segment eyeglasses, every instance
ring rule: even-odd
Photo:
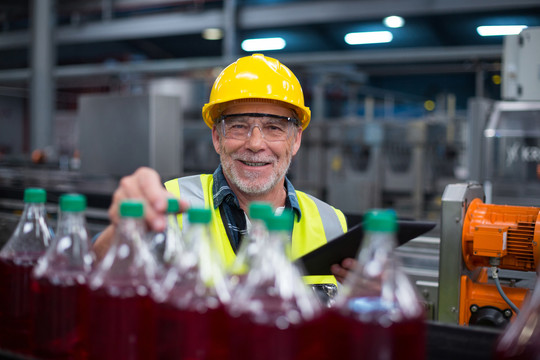
[[[222,125],[222,133],[226,139],[247,140],[251,135],[254,127],[258,127],[264,139],[271,142],[278,141],[285,141],[291,136],[294,128],[298,126],[298,120],[291,117],[281,116],[272,114],[254,113],[244,113],[240,114],[222,115],[218,120]]]

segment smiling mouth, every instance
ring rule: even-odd
[[[252,162],[244,161],[240,160],[242,163],[248,166],[253,167],[258,167],[267,165],[270,163],[264,162]]]

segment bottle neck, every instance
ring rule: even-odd
[[[384,297],[388,296],[393,297],[393,293],[395,288],[394,277],[396,266],[396,260],[394,256],[394,233],[388,232],[368,231],[365,234],[357,259],[358,262],[355,270],[349,274],[345,282],[345,288],[342,294],[346,297]]]
[[[45,204],[41,203],[25,203],[23,211],[22,217],[28,219],[34,219],[42,217],[46,217],[46,211]]]
[[[55,253],[60,254],[66,254],[74,260],[79,259],[83,263],[87,262],[85,258],[90,254],[90,247],[86,225],[86,221],[84,213],[80,212],[61,212],[60,217],[58,221],[56,234],[52,245],[50,246],[55,248]]]
[[[298,268],[291,262],[286,249],[290,246],[290,231],[270,230],[268,237],[260,247],[252,268],[247,275],[245,284],[237,290],[237,302],[233,304],[232,312],[247,313],[253,316],[262,311],[268,311],[267,323],[275,325],[275,317],[278,316],[285,321],[294,321],[288,316],[292,313],[284,309],[295,309],[295,314],[303,321],[312,319],[320,310],[318,304],[310,291],[305,285],[302,279],[302,275]],[[264,299],[268,305],[258,311],[247,306],[255,297],[257,300]],[[276,302],[287,303],[279,308],[275,307]]]
[[[112,245],[101,262],[99,262],[95,270],[90,277],[90,287],[94,289],[104,286],[118,286],[124,288],[130,288],[141,285],[141,291],[148,288],[155,277],[156,271],[156,263],[146,243],[146,230],[143,218],[121,217],[118,223],[113,239]],[[136,292],[140,295],[143,293]]]
[[[259,253],[255,262],[254,266],[260,274],[257,276],[270,281],[280,283],[287,281],[283,276],[286,277],[289,275],[278,270],[290,263],[288,253],[286,249],[288,246],[290,237],[290,233],[286,231],[282,231],[270,230],[266,241],[260,245]]]
[[[68,234],[74,232],[86,231],[86,221],[84,213],[80,212],[61,212],[58,220],[57,229],[57,234]]]
[[[260,219],[253,219],[252,221],[251,219],[251,224],[248,228],[248,238],[250,242],[257,242],[264,241],[268,236],[269,231],[268,230],[264,221]]]
[[[391,260],[396,245],[395,234],[392,232],[369,231],[365,234],[358,256],[359,263],[363,263],[374,259],[378,261],[386,261]]]
[[[145,226],[143,218],[127,217],[123,217],[119,220],[115,238],[114,239],[113,244],[117,246],[126,245],[130,247],[135,246],[141,246],[144,244],[145,230]]]
[[[0,252],[0,256],[7,258],[14,257],[23,257],[35,260],[44,253],[51,242],[52,235],[47,222],[45,205],[42,203],[25,203],[23,211],[16,228],[12,235]]]
[[[51,276],[71,278],[77,277],[77,281],[83,281],[78,275],[86,275],[90,273],[93,261],[93,257],[90,251],[90,247],[84,214],[80,212],[60,212],[57,226],[57,230],[52,242],[45,255],[39,261],[35,269],[34,274],[36,277]]]
[[[203,223],[192,223],[184,239],[186,243],[186,251],[181,255],[183,267],[181,271],[185,271],[195,273],[196,284],[195,285],[197,296],[208,297],[215,297],[222,303],[228,303],[230,300],[230,293],[225,278],[225,274],[223,262],[219,253],[210,229],[209,224]]]

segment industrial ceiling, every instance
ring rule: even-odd
[[[488,71],[499,71],[502,52],[502,37],[481,37],[476,32],[476,26],[521,23],[531,26],[540,26],[540,2],[536,0],[347,0],[327,1],[287,0],[179,0],[87,0],[83,1],[57,0],[54,9],[56,26],[54,30],[56,67],[54,73],[57,79],[93,77],[129,72],[159,74],[177,73],[220,66],[247,53],[240,49],[240,43],[244,38],[280,36],[287,40],[287,46],[283,50],[268,52],[292,67],[332,66],[352,69],[359,74],[375,77],[403,75],[472,73],[481,69]],[[24,81],[30,76],[31,26],[31,1],[3,0],[0,5],[0,83]],[[394,36],[392,43],[350,46],[343,41],[344,34],[351,31],[368,31],[385,29],[381,20],[387,15],[400,15],[407,21],[403,28],[391,30]],[[208,27],[224,29],[224,37],[220,40],[204,40],[200,33]]]

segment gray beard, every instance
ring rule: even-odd
[[[246,181],[242,179],[232,165],[232,163],[227,163],[227,161],[223,161],[220,156],[221,163],[223,171],[227,179],[245,194],[254,195],[264,195],[271,191],[279,182],[283,180],[290,166],[292,159],[290,158],[282,174],[278,173],[279,169],[274,170],[268,181],[262,183],[254,184],[253,180],[259,180],[259,174],[251,174]],[[230,162],[234,161],[229,157]]]

